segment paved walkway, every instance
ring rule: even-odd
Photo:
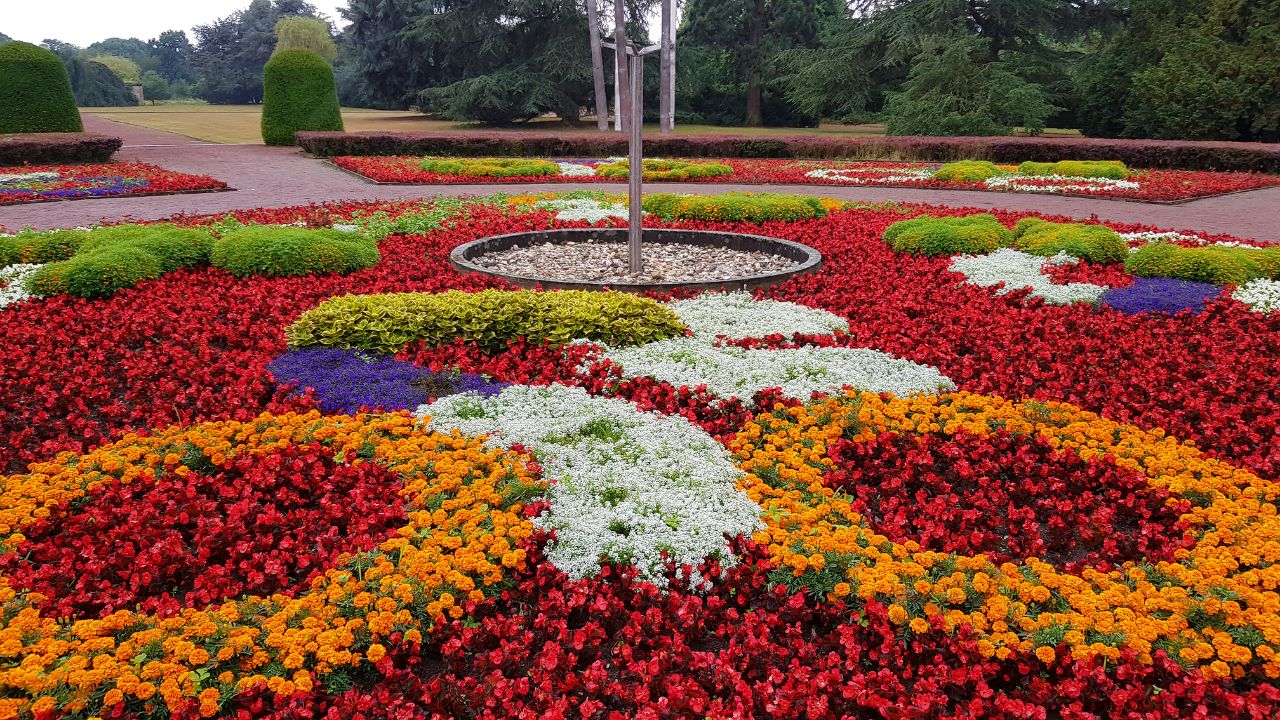
[[[120,136],[126,142],[116,157],[121,160],[146,162],[177,171],[214,176],[236,189],[232,192],[128,198],[108,198],[0,207],[0,225],[12,229],[30,226],[42,229],[85,225],[111,218],[157,219],[180,212],[200,214],[258,207],[276,207],[341,200],[378,200],[428,197],[435,195],[484,195],[499,192],[546,192],[585,188],[622,190],[621,185],[555,183],[519,185],[381,186],[367,183],[324,162],[304,156],[295,148],[211,144],[171,133],[147,129],[85,116],[86,130]],[[904,201],[966,207],[1028,211],[1156,226],[1163,229],[1221,233],[1280,243],[1280,187],[1198,200],[1179,205],[1157,205],[1114,200],[989,192],[860,187],[773,185],[753,187],[779,192],[802,193],[859,201]],[[746,187],[732,184],[654,184],[646,187],[655,192],[717,193]]]

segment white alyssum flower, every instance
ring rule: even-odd
[[[25,286],[27,279],[43,266],[42,264],[31,264],[19,263],[0,268],[0,309],[38,296],[27,291]]]
[[[609,218],[628,218],[628,206],[623,204],[604,202],[589,198],[579,198],[577,199],[557,199],[541,201],[535,205],[539,208],[556,211],[555,219],[564,221],[577,220],[584,220],[590,222],[596,222]]]
[[[705,293],[693,299],[674,301],[667,304],[695,334],[711,337],[723,336],[733,339],[760,337],[777,334],[789,337],[796,333],[819,335],[847,331],[849,327],[846,319],[825,310],[811,308],[790,302],[769,300],[757,300],[747,292]]]
[[[331,228],[338,231],[350,233],[360,232],[361,228],[359,225],[338,223],[332,225]]]
[[[1280,281],[1265,279],[1255,279],[1236,289],[1232,294],[1233,298],[1249,306],[1254,312],[1263,313],[1280,312]]]
[[[1176,241],[1189,242],[1196,244],[1204,244],[1206,240],[1196,235],[1192,235],[1176,232],[1140,231],[1139,232],[1119,233],[1124,240],[1131,245],[1141,245],[1156,242],[1172,242]]]
[[[37,181],[45,181],[56,180],[61,176],[56,172],[40,171],[42,172],[20,173],[0,173],[0,183],[4,184]]]
[[[807,399],[813,392],[834,393],[845,387],[876,393],[887,392],[900,396],[954,390],[954,383],[936,369],[870,349],[859,348],[806,346],[787,349],[746,349],[735,346],[717,346],[702,337],[694,336],[669,339],[640,346],[605,349],[602,356],[619,365],[624,377],[652,377],[678,386],[706,386],[711,392],[724,397],[750,398],[760,390],[778,386],[786,396]]]
[[[1096,302],[1108,288],[1104,286],[1084,283],[1055,284],[1050,277],[1043,272],[1044,266],[1052,264],[1075,264],[1079,259],[1060,253],[1050,258],[1042,257],[1007,248],[1002,248],[989,254],[976,256],[959,255],[952,258],[950,269],[966,276],[968,283],[990,288],[1004,282],[1004,287],[996,294],[1005,294],[1017,289],[1030,288],[1033,296],[1041,298],[1047,303],[1064,305],[1079,302]]]
[[[568,177],[593,177],[596,173],[595,167],[588,165],[563,161],[556,162],[560,169],[560,175]]]
[[[1121,190],[1136,190],[1140,188],[1139,182],[1106,178],[1079,177],[1056,175],[1024,176],[1011,175],[988,178],[985,183],[988,189],[1009,189],[1021,192],[1046,193],[1073,192],[1087,192]],[[1026,182],[1030,178],[1042,181],[1046,180],[1060,184],[1040,185]]]
[[[642,412],[626,400],[591,397],[584,389],[555,385],[540,387],[516,385],[491,398],[472,393],[449,396],[415,411],[431,429],[488,435],[488,443],[503,446],[521,443],[543,466],[545,475],[556,481],[549,489],[550,510],[534,520],[536,525],[556,533],[547,558],[570,577],[583,578],[597,573],[601,556],[637,567],[646,580],[664,585],[666,562],[693,566],[714,555],[727,564],[734,562],[727,540],[760,528],[760,508],[736,487],[741,474],[722,445],[704,431],[681,417]],[[695,586],[705,583],[695,576]]]
[[[860,185],[922,182],[932,179],[933,173],[932,169],[907,170],[896,168],[879,168],[870,167],[860,168],[815,169],[804,173],[808,177],[818,179],[824,179]],[[892,172],[898,174],[887,174]]]

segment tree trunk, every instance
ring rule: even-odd
[[[620,121],[620,127],[623,132],[628,132],[630,127],[630,88],[627,49],[627,36],[625,26],[625,15],[624,0],[614,0],[616,77],[615,110]]]
[[[746,111],[745,124],[749,126],[763,126],[762,105],[763,62],[763,46],[765,18],[765,0],[755,0],[750,25],[748,44],[748,55]]]
[[[660,129],[663,134],[672,132],[674,125],[674,52],[673,42],[674,0],[662,0],[661,23],[660,82]]]
[[[603,132],[608,130],[609,119],[608,102],[606,93],[597,0],[586,0],[586,5],[589,28],[596,114],[598,129]]]

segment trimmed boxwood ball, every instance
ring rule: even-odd
[[[213,265],[239,277],[256,275],[289,276],[332,272],[345,273],[372,266],[380,260],[380,254],[374,241],[361,235],[328,229],[313,229],[265,226],[249,226],[225,234],[214,244],[210,258]]]
[[[67,294],[83,298],[95,298],[108,297],[123,289],[133,287],[142,281],[160,277],[164,272],[162,261],[154,255],[139,247],[107,247],[89,253],[79,254],[68,260],[49,264],[39,269],[28,281],[28,290],[43,295]]]
[[[1125,262],[1125,269],[1132,274],[1141,277],[1162,277],[1224,285],[1240,286],[1257,279],[1280,279],[1280,248],[1227,247],[1215,245],[1187,247],[1166,243],[1148,243],[1129,255]]]
[[[264,91],[261,127],[264,142],[269,145],[294,145],[296,131],[340,131],[344,129],[332,68],[322,57],[313,51],[302,49],[289,49],[274,54],[264,67]]]
[[[213,239],[207,230],[196,228],[181,228],[168,224],[151,225],[125,225],[102,228],[92,231],[81,247],[79,255],[114,248],[134,248],[143,250],[159,259],[163,273],[208,262]]]
[[[1000,174],[1000,170],[990,161],[966,160],[943,164],[934,174],[934,178],[938,180],[953,181],[983,181]]]
[[[44,264],[68,259],[76,253],[89,236],[89,232],[81,230],[59,230],[47,232],[38,232],[27,230],[10,237],[0,237],[0,266],[22,263]]]
[[[1023,218],[1014,228],[1015,248],[1031,254],[1051,257],[1061,252],[1091,262],[1101,264],[1124,262],[1128,255],[1128,246],[1124,238],[1111,228],[1101,225],[1091,225],[1076,223],[1055,223],[1036,218]]]
[[[85,231],[81,230],[21,233],[0,243],[0,251],[8,244],[20,262],[48,262],[28,280],[27,290],[42,296],[68,294],[86,298],[106,297],[143,280],[156,278],[165,273],[207,262],[213,239],[206,229],[180,228],[170,224],[141,225],[127,224]]]
[[[83,132],[83,126],[65,67],[60,59],[50,51],[29,43],[14,41],[0,44],[0,133]]]
[[[977,214],[963,217],[938,217],[923,216],[895,223],[885,230],[883,237],[895,251],[927,255],[984,254],[1009,245],[1013,239],[1012,232],[991,214]]]

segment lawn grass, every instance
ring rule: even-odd
[[[128,107],[82,108],[82,112],[102,119],[175,133],[209,142],[235,144],[261,144],[260,117],[261,105],[215,105],[178,103]],[[445,131],[488,131],[496,128],[482,124],[432,119],[413,111],[391,111],[344,108],[342,114],[346,131],[393,131],[414,132]],[[677,125],[675,135],[721,135],[725,134],[763,136],[796,135],[884,135],[884,126],[879,124],[852,124],[824,123],[819,128],[758,128],[699,125]],[[573,125],[550,117],[504,126],[498,129],[564,133],[595,133],[596,128],[592,117]],[[1045,135],[1078,135],[1078,131],[1050,129]],[[646,126],[646,132],[658,133],[658,125]]]

